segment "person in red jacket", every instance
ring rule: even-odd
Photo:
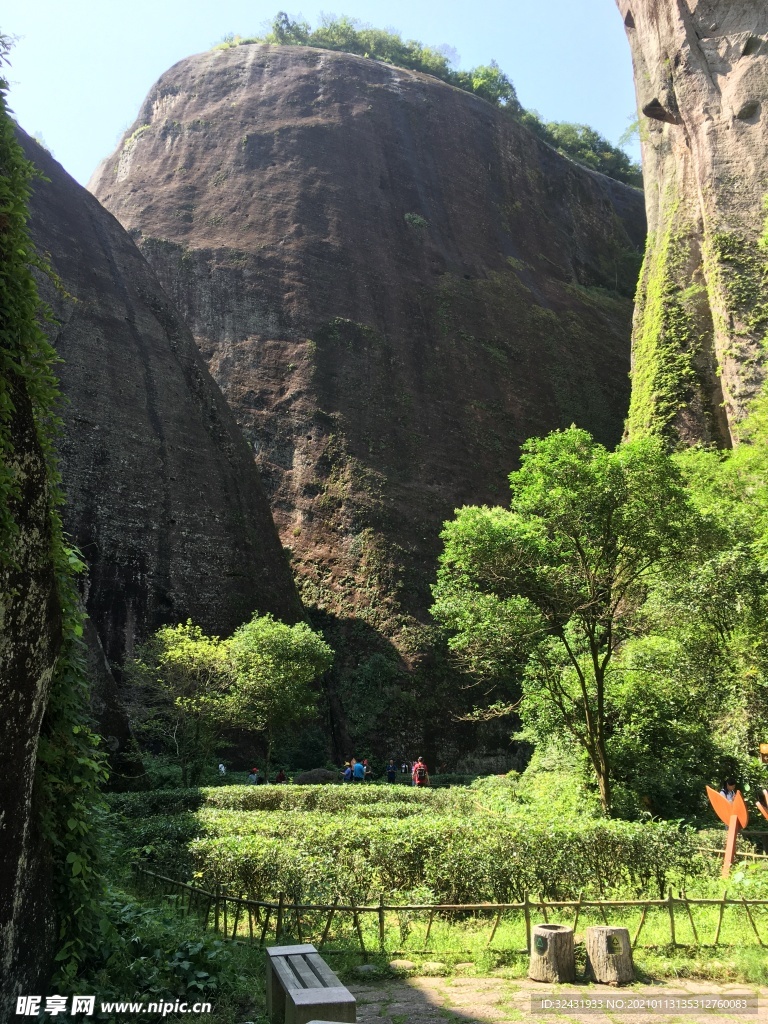
[[[413,784],[417,787],[429,786],[429,777],[427,769],[421,757],[419,757],[412,767],[412,776]]]

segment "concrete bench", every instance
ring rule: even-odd
[[[271,1024],[309,1024],[314,1020],[334,1021],[338,1024],[356,1024],[356,999],[334,974],[311,944],[267,947],[267,983],[266,990],[267,1012]]]

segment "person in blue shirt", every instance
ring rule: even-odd
[[[358,761],[354,758],[352,758],[353,780],[355,782],[365,782],[365,766],[362,762]]]
[[[386,767],[386,775],[388,783],[395,783],[398,769],[394,759],[390,758],[388,765]]]

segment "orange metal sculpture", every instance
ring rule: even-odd
[[[768,819],[768,790],[763,789],[762,793],[764,799],[756,801],[756,805],[758,809],[765,818]]]
[[[731,802],[720,793],[707,786],[706,789],[710,802],[719,818],[728,826],[727,840],[722,871],[722,877],[727,877],[734,860],[736,843],[738,832],[748,824],[748,812],[740,791],[736,791],[734,798]]]

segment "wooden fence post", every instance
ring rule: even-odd
[[[260,937],[259,941],[259,945],[263,947],[271,915],[272,907],[268,906],[265,913]]]
[[[276,942],[279,943],[283,930],[283,918],[284,898],[284,893],[280,892],[278,899],[276,930]]]
[[[524,894],[524,911],[526,934],[526,949],[529,954],[531,950],[531,921],[529,897],[527,889]]]
[[[636,946],[640,933],[645,922],[648,906],[644,904],[642,908],[641,918],[634,936],[631,946],[634,949]]]
[[[337,895],[334,900],[334,902],[330,909],[325,928],[319,944],[319,949],[322,949],[329,933],[332,921],[339,902],[339,896]]]
[[[380,895],[378,914],[379,936],[379,941],[380,949],[382,953],[385,951],[385,927],[384,904],[384,895],[382,891]]]
[[[672,887],[670,885],[669,889],[667,902],[670,921],[671,943],[673,947],[677,945],[676,940],[674,913],[674,900]]]
[[[502,917],[502,910],[499,910],[496,916],[492,930],[488,940],[486,948],[490,948],[491,944],[496,933],[497,929]]]
[[[433,921],[435,912],[433,907],[430,911],[429,919],[424,941],[424,951],[426,951],[428,947],[428,942],[431,931]]]
[[[582,901],[583,897],[583,892],[580,892],[576,906],[573,926],[574,936],[576,933],[577,927],[580,914]]]
[[[748,918],[758,940],[760,947],[763,948],[764,944],[755,923],[748,904],[743,896],[742,901]]]
[[[687,895],[684,890],[681,894],[685,901],[685,904],[696,945],[700,945],[700,942],[694,921],[691,909],[690,902],[687,897]]]
[[[719,911],[718,921],[714,938],[713,945],[717,946],[720,934],[726,902],[727,894],[727,888],[723,893]]]
[[[364,943],[362,931],[358,912],[354,900],[351,901],[353,915],[353,919],[357,932],[364,960],[367,960],[367,952]]]

